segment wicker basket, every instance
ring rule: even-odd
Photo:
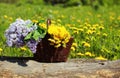
[[[50,45],[49,46],[49,41],[48,40],[49,36],[47,33],[44,39],[42,39],[42,40],[37,46],[37,50],[35,54],[34,53],[34,58],[36,61],[43,62],[51,63],[54,62],[66,62],[69,55],[71,46],[73,41],[73,40],[72,36],[69,41],[66,45],[66,48],[62,47],[55,48],[54,46]]]

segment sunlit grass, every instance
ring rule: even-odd
[[[0,46],[0,55],[11,56],[32,56],[32,55],[28,49],[26,51],[24,47],[24,52],[22,47],[22,49],[15,48],[11,48],[6,45],[4,34],[5,30],[9,27],[10,23],[14,22],[16,18],[29,19],[34,20],[45,19],[49,18],[52,19],[52,23],[55,23],[64,25],[74,38],[74,43],[71,49],[70,58],[95,58],[99,59],[101,58],[104,59],[113,60],[120,59],[120,34],[120,10],[119,12],[120,6],[104,7],[100,7],[97,11],[92,8],[89,6],[85,6],[71,7],[65,8],[58,6],[53,6],[47,5],[49,6],[41,5],[34,5],[26,4],[19,6],[15,4],[6,4],[0,3]],[[96,57],[101,57],[99,58]]]

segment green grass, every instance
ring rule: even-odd
[[[9,27],[10,23],[14,22],[16,18],[21,18],[25,20],[28,19],[34,20],[34,19],[38,20],[41,19],[45,19],[50,18],[56,22],[61,24],[65,26],[70,32],[71,34],[74,38],[74,43],[77,43],[77,46],[72,46],[76,49],[75,50],[71,50],[70,58],[94,58],[100,56],[102,56],[107,59],[112,60],[120,59],[120,34],[119,36],[120,32],[120,7],[119,5],[109,6],[110,7],[104,6],[100,6],[98,10],[96,10],[89,6],[84,6],[70,7],[64,8],[59,6],[61,5],[55,6],[41,4],[39,5],[21,4],[22,5],[16,4],[10,4],[0,3],[0,44],[0,48],[4,49],[3,50],[1,53],[1,55],[12,56],[32,56],[32,53],[28,50],[24,52],[20,50],[21,49],[7,47],[5,40],[4,34],[5,30]],[[91,56],[84,53],[88,52],[95,55],[96,56]],[[83,42],[88,42],[86,43],[90,44],[90,47],[86,46],[85,48],[84,44],[86,44]],[[88,32],[88,30],[95,33],[88,34],[85,32]],[[99,27],[101,26],[105,28],[101,30]],[[82,31],[78,30],[78,29],[82,29],[85,31]],[[80,55],[77,53],[81,53],[85,55]],[[98,24],[98,26],[94,27],[95,24]],[[8,17],[6,18],[5,19],[5,14]],[[61,20],[61,22],[57,21],[60,20]],[[76,29],[75,29],[73,28],[77,28],[77,31]],[[97,34],[100,33],[99,35]]]

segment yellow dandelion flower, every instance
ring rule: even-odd
[[[86,42],[82,45],[85,47],[90,47],[90,44]]]
[[[80,32],[76,30],[72,32],[75,34],[78,34]]]
[[[57,22],[61,23],[61,20],[59,19],[57,19]]]
[[[77,47],[77,43],[72,43],[72,46]]]
[[[104,26],[99,26],[99,29],[103,30],[104,28]]]
[[[92,26],[94,27],[91,27],[91,30],[96,30],[96,27]]]
[[[65,41],[63,42],[68,43],[69,42],[69,38],[67,38],[63,40]]]
[[[57,48],[61,46],[61,44],[57,44],[56,46],[55,44],[55,48]]]
[[[83,29],[88,29],[88,27],[84,26]]]
[[[45,23],[39,23],[39,27],[40,26],[44,28],[47,29],[47,27]]]
[[[87,43],[85,41],[81,41],[82,45],[83,44]]]
[[[24,51],[28,50],[24,47],[19,48]]]
[[[4,49],[0,48],[0,52],[4,51],[2,50]]]
[[[79,56],[83,56],[86,55],[80,52],[76,54]]]
[[[89,56],[91,56],[89,57],[96,56],[90,52],[85,52],[85,55]]]
[[[53,43],[55,43],[55,40],[50,38],[47,40]]]
[[[87,22],[85,22],[84,25],[88,27],[89,27],[91,26],[92,25]]]
[[[91,27],[91,24],[87,23],[89,24],[86,24],[87,27]]]
[[[108,35],[105,33],[103,33],[103,36],[107,37]]]
[[[55,44],[60,44],[61,42],[62,41],[59,40],[55,41]]]
[[[85,37],[86,40],[90,40],[90,38],[89,37]]]
[[[90,56],[92,56],[91,52],[86,52],[85,55]]]
[[[83,32],[85,30],[81,28],[80,28],[77,30]]]
[[[94,58],[97,60],[107,60],[107,59],[101,56]]]
[[[91,30],[87,30],[87,32],[85,33],[89,34],[93,34],[93,31]]]
[[[71,27],[71,29],[75,30],[79,29],[76,27]]]
[[[71,27],[71,24],[66,24],[65,26]]]
[[[4,15],[4,18],[7,19],[9,17],[6,15]]]
[[[12,21],[14,19],[11,17],[9,17],[9,20]]]
[[[100,25],[98,24],[94,24],[93,27],[98,27]]]
[[[71,50],[74,51],[75,51],[75,47],[71,47]]]
[[[32,22],[37,23],[38,23],[38,20],[32,20]]]
[[[99,37],[101,33],[99,32],[96,33]]]
[[[60,41],[58,40],[60,40],[57,36],[53,36],[54,40]]]

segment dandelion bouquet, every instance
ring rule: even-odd
[[[71,37],[69,32],[64,28],[66,27],[60,26],[56,26],[53,24],[49,26],[48,33],[50,36],[50,38],[48,40],[50,41],[50,45],[55,45],[53,46],[57,48],[61,46],[63,47],[66,47],[66,43],[68,43],[70,38]]]

